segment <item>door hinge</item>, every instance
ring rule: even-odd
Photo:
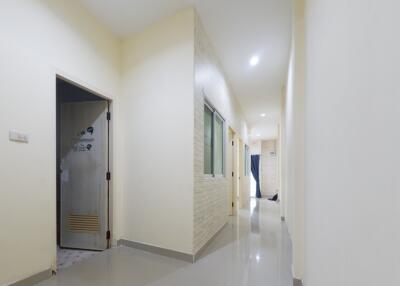
[[[234,146],[234,141],[232,141],[232,146]]]
[[[111,120],[111,113],[109,112],[107,112],[107,120]]]
[[[232,207],[234,207],[234,202],[232,202]]]
[[[108,172],[106,174],[106,180],[109,181],[111,180],[111,174],[112,173]]]
[[[111,233],[109,229],[106,233],[106,237],[108,241],[109,240],[111,239]]]
[[[234,172],[232,172],[232,177],[234,177]]]

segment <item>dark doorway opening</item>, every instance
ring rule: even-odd
[[[73,83],[61,78],[56,78],[56,139],[57,223],[58,268],[64,268],[96,253],[110,247],[110,165],[109,161],[110,143],[110,110],[109,112],[110,102],[106,99]]]

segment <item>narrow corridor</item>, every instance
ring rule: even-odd
[[[60,286],[75,285],[94,285],[98,286],[107,285],[132,285],[139,286],[143,285],[160,286],[176,285],[189,286],[219,285],[240,286],[251,285],[288,286],[292,284],[290,253],[290,241],[285,224],[281,222],[279,212],[279,205],[270,201],[252,199],[249,207],[240,211],[238,216],[232,217],[229,223],[209,246],[201,258],[194,264],[189,263],[130,248],[122,247],[115,248],[59,271],[58,275],[38,285],[45,286],[56,285]]]

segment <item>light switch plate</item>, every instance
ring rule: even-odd
[[[9,131],[9,140],[11,141],[24,143],[28,143],[29,141],[29,136],[26,134],[14,131]]]

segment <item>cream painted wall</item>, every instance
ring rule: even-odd
[[[124,168],[125,172],[123,181],[124,217],[122,238],[191,254],[195,254],[219,229],[227,220],[227,208],[228,182],[226,177],[203,180],[203,111],[204,95],[216,107],[226,121],[226,126],[231,126],[239,136],[247,142],[247,127],[239,106],[231,92],[209,41],[202,28],[195,11],[188,9],[152,26],[141,33],[125,40],[123,44],[123,86],[121,100],[122,125],[125,131],[123,136]],[[248,197],[249,187],[246,177],[242,176],[242,194]],[[202,198],[214,196],[205,203]]]
[[[158,23],[123,42],[123,84],[121,100],[121,108],[123,129],[124,161],[124,231],[121,238],[191,254],[193,253],[193,165],[194,75],[193,71],[194,61],[194,10],[188,9]]]
[[[400,1],[374,0],[369,1],[355,0],[306,0],[306,55],[307,63],[306,78],[305,125],[306,159],[305,170],[306,186],[305,209],[305,270],[304,285],[309,286],[363,285],[368,286],[384,285],[389,286],[400,286],[400,223],[400,178],[399,174],[400,144],[399,124],[400,120],[400,93],[399,76],[400,56],[399,19]]]
[[[305,88],[305,59],[304,36],[304,0],[295,0],[293,7],[292,49],[291,51],[286,92],[285,99],[283,100],[284,108],[282,124],[283,124],[283,151],[284,197],[283,202],[284,208],[284,214],[292,240],[293,258],[293,276],[298,279],[302,279],[304,272],[304,169],[304,110]]]
[[[0,141],[1,153],[0,170],[2,185],[0,195],[0,225],[1,229],[0,242],[0,285],[7,284],[55,266],[56,252],[56,188],[55,173],[56,169],[55,110],[55,76],[59,73],[113,99],[119,92],[119,42],[92,17],[74,1],[44,1],[16,0],[0,2],[0,97],[2,101],[0,105]],[[8,139],[8,130],[15,130],[27,133],[29,137],[29,144],[12,143]]]

